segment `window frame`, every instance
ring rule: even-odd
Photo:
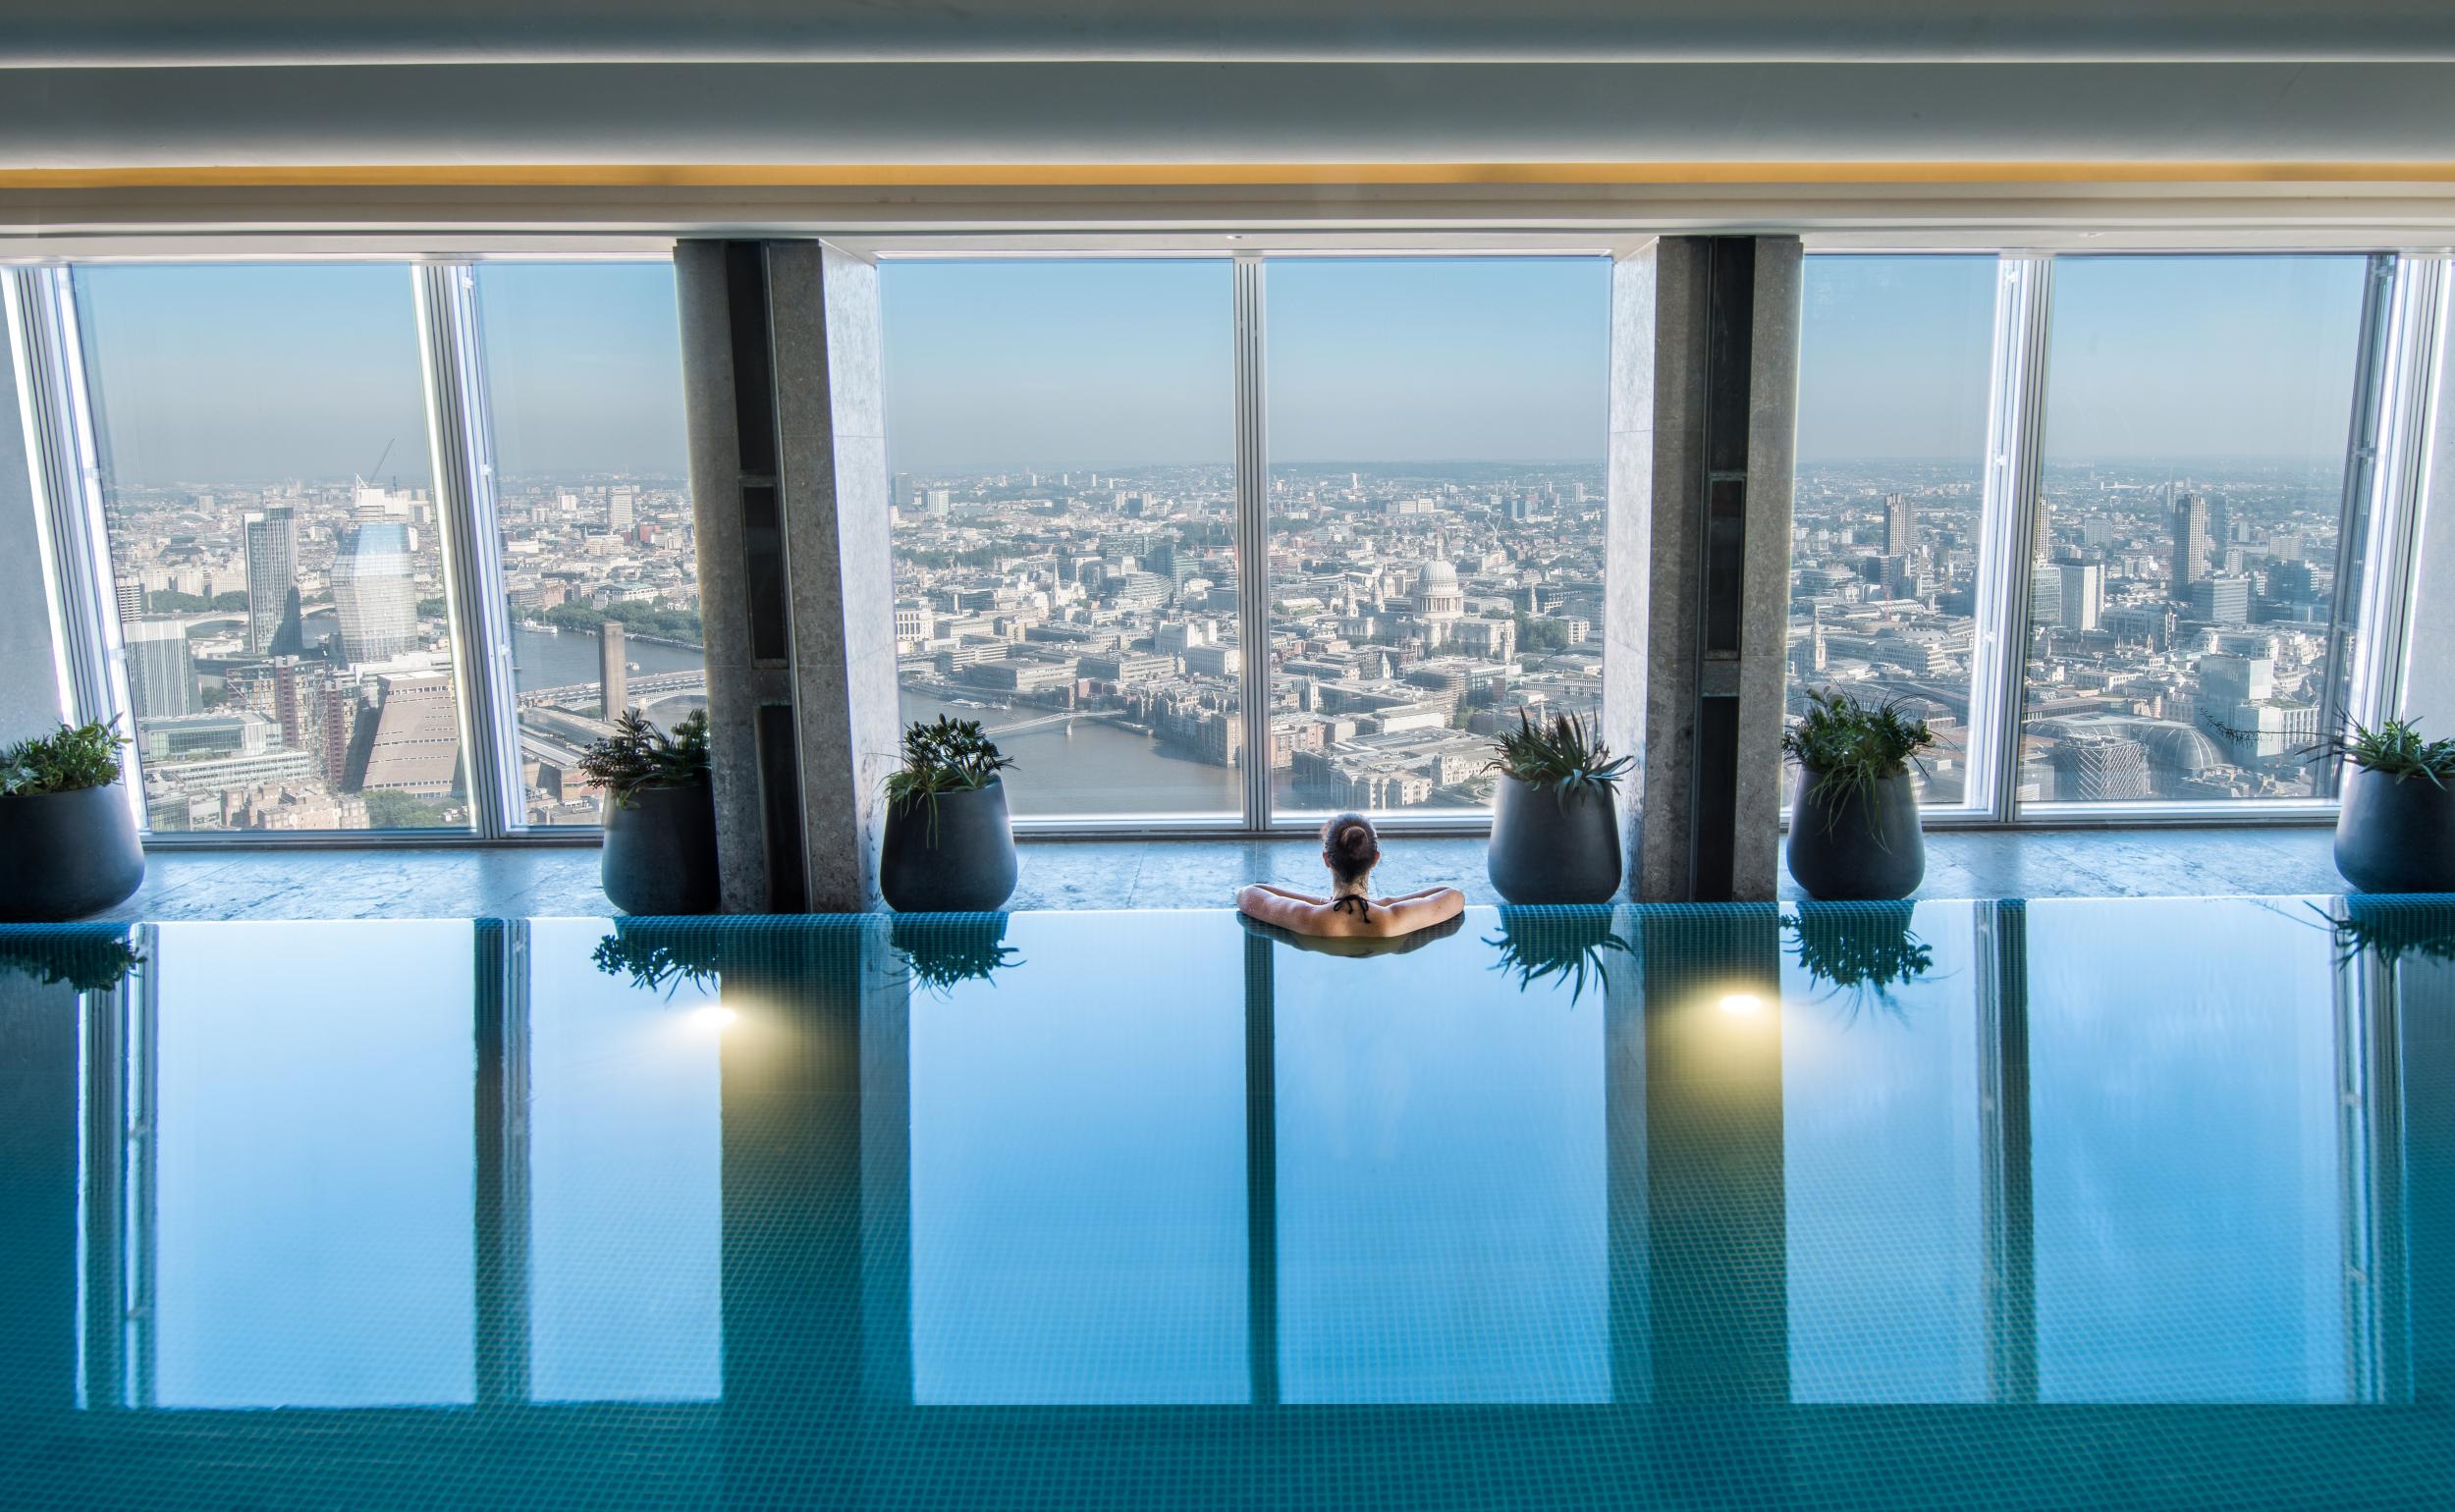
[[[474,283],[476,263],[655,262],[641,246],[489,254],[389,250],[306,254],[273,243],[256,250],[117,261],[406,262],[412,281],[472,822],[464,830],[143,833],[147,848],[327,848],[594,845],[603,828],[523,824],[507,612],[500,594],[492,434]],[[2330,824],[2334,797],[2103,805],[2016,801],[2032,506],[2038,494],[2053,270],[2060,257],[2158,254],[2156,247],[2053,252],[1968,242],[1898,247],[1899,255],[1994,255],[1998,267],[1965,802],[1925,814],[1930,830]],[[2346,480],[2347,563],[2359,570],[2348,601],[2365,632],[2330,652],[2344,712],[2369,721],[2393,711],[2407,652],[2417,541],[2454,286],[2446,254],[2336,246],[2323,250],[2370,258]],[[73,279],[79,261],[0,265],[0,283],[34,483],[64,704],[73,720],[125,718],[129,706]],[[1460,236],[1451,245],[1231,247],[1240,638],[1268,643],[1267,262],[1350,255],[1446,257],[1621,255],[1626,237],[1488,239]],[[1129,815],[1016,819],[1024,837],[1271,838],[1310,833],[1313,821],[1275,814],[1267,762],[1246,763],[1242,814],[1201,819]],[[1489,810],[1393,811],[1376,821],[1396,835],[1482,837],[1491,829]],[[1004,246],[882,243],[864,253],[894,259],[1052,256],[1019,236]],[[1267,655],[1245,657],[1241,676],[1247,749],[1268,749],[1270,673]],[[1221,249],[1112,243],[1070,257],[1221,256]],[[2221,246],[2164,248],[2163,255],[2202,256],[2306,250],[2248,236]],[[1811,239],[1808,256],[1894,250],[1854,238]],[[126,752],[132,804],[142,818],[140,755]]]

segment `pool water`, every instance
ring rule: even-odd
[[[690,921],[555,919],[0,928],[0,1508],[765,1508],[2441,1507],[2455,1504],[2455,900],[2218,899],[1470,911],[1458,925],[1361,959],[1307,947],[1220,912]]]

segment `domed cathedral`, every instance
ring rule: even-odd
[[[1422,569],[1416,581],[1413,597],[1414,627],[1428,652],[1446,645],[1452,636],[1455,623],[1465,616],[1465,598],[1455,566],[1443,555],[1441,543],[1436,542],[1436,555]]]

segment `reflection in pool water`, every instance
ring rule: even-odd
[[[0,1504],[15,1508],[222,1504],[973,1507],[2366,1504],[2444,1500],[2455,1452],[2455,975],[2443,903],[2172,901],[1488,911],[1392,955],[1335,959],[1215,912],[848,919],[211,925],[0,932],[0,959],[63,967],[0,973]],[[1834,1011],[1856,990],[1883,1010]]]
[[[1794,958],[1815,982],[1828,987],[1827,999],[1840,1001],[1850,1021],[1871,1006],[1899,1016],[1903,1009],[1893,991],[1920,979],[1933,969],[1935,950],[1912,928],[1916,905],[1909,902],[1801,902],[1781,923],[1792,939]]]

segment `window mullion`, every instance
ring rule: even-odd
[[[6,303],[15,379],[19,389],[31,488],[35,493],[64,711],[72,721],[114,721],[131,739],[136,734],[116,611],[116,586],[100,495],[100,462],[76,309],[73,273],[64,265],[6,269]],[[128,791],[141,827],[145,821],[140,748],[133,742],[122,754]]]
[[[1978,580],[1977,626],[1970,710],[1968,805],[1999,823],[2016,818],[2022,701],[2043,428],[2043,394],[2052,268],[2050,256],[2005,254],[1999,260]]]
[[[480,349],[473,270],[466,262],[436,262],[413,266],[420,351],[442,543],[442,556],[465,774],[475,833],[482,838],[503,838],[520,823],[523,814],[509,621],[500,564],[491,427]]]
[[[1269,505],[1267,431],[1265,264],[1258,253],[1239,253],[1233,259],[1235,507],[1234,537],[1237,560],[1241,708],[1244,754],[1242,797],[1245,828],[1256,833],[1269,829],[1272,816],[1272,706],[1268,573]]]
[[[2367,537],[2345,676],[2344,714],[2372,726],[2397,713],[2410,629],[2411,599],[2444,345],[2449,260],[2445,253],[2398,256],[2385,339],[2374,352],[2377,362],[2375,426],[2363,443],[2372,447]]]
[[[2366,282],[2353,390],[2336,561],[2319,715],[2321,733],[2342,729],[2348,715],[2359,712],[2354,686],[2353,659],[2373,637],[2373,622],[2365,616],[2354,621],[2355,635],[2347,636],[2347,618],[2363,615],[2377,585],[2371,570],[2380,523],[2373,508],[2380,439],[2388,423],[2385,387],[2397,283],[2392,253],[2372,257]],[[2336,763],[2321,764],[2314,774],[2318,797],[2334,798],[2338,780]]]

